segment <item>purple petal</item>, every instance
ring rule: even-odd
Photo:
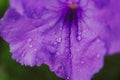
[[[24,65],[28,66],[26,65],[35,66],[35,65],[39,66],[44,63],[49,65],[52,71],[55,71],[57,75],[61,77],[65,77],[68,76],[70,70],[68,69],[71,69],[67,67],[71,66],[69,64],[69,58],[66,57],[69,55],[69,52],[67,52],[67,45],[65,45],[68,40],[65,35],[67,33],[64,31],[65,33],[62,33],[63,31],[61,31],[62,24],[61,22],[57,23],[57,24],[55,23],[59,21],[58,20],[56,17],[54,20],[55,14],[49,13],[52,15],[54,15],[49,18],[50,21],[47,21],[47,24],[43,22],[41,24],[40,22],[44,20],[46,21],[47,20],[43,16],[43,20],[41,19],[40,21],[29,19],[25,17],[20,15],[15,9],[11,9],[11,7],[6,13],[3,19],[2,19],[0,28],[1,36],[8,42],[10,46],[10,50],[12,53],[12,58],[19,62],[23,65]],[[65,41],[63,40],[61,44],[60,44],[62,37],[63,34],[63,38],[65,38]],[[66,67],[66,62],[63,61],[68,61],[68,65]],[[65,49],[66,53],[66,55],[65,57],[64,51]],[[52,22],[51,19],[54,19]],[[65,68],[62,67],[64,66]],[[54,63],[53,61],[54,59]],[[66,71],[67,70],[69,71]]]
[[[112,1],[108,4],[110,5],[108,6],[104,9],[99,12],[98,17],[99,21],[103,21],[102,22],[104,25],[102,30],[100,34],[100,36],[105,42],[106,40],[106,45],[107,43],[106,47],[108,48],[108,54],[111,54],[120,52],[120,34],[119,36],[120,32],[120,8],[119,10],[120,5],[120,1],[118,0],[110,0]]]
[[[10,45],[10,49],[13,54],[12,57],[18,61],[22,64],[33,66],[34,65],[40,65],[40,63],[42,63],[42,59],[43,60],[41,55],[45,56],[41,53],[45,53],[40,49],[44,47],[40,44],[46,44],[42,41],[46,40],[43,38],[50,37],[48,36],[42,38],[43,34],[48,31],[49,31],[49,28],[53,28],[50,26],[55,23],[55,19],[53,22],[50,23],[49,21],[47,25],[45,23],[41,23],[37,24],[40,20],[39,21],[26,18],[27,17],[21,16],[18,12],[17,13],[15,9],[11,9],[11,7],[6,13],[4,17],[1,22],[1,26],[0,29],[1,35]],[[36,62],[37,60],[36,56],[37,58],[38,56],[38,60],[41,61],[41,62]],[[53,17],[49,18],[50,19],[54,17],[54,15],[53,13]],[[41,24],[45,24],[46,25],[41,25]],[[41,20],[43,21],[42,18]],[[45,18],[44,20],[46,21]],[[52,14],[51,12],[50,14]]]
[[[92,3],[89,3],[87,7],[88,8],[92,8],[87,10],[85,11],[83,6],[81,10],[80,6],[76,11],[73,4],[72,7],[71,7],[65,4],[61,3],[58,4],[58,0],[51,1],[45,0],[41,3],[42,0],[18,0],[21,2],[16,2],[16,0],[11,0],[11,7],[10,7],[1,21],[0,30],[1,36],[9,43],[12,54],[13,59],[14,59],[22,64],[22,65],[39,66],[42,64],[46,64],[50,67],[51,71],[54,71],[58,76],[66,79],[67,80],[90,80],[96,72],[98,72],[101,67],[102,69],[104,57],[106,53],[110,54],[111,53],[120,51],[119,47],[120,41],[119,30],[120,32],[119,22],[119,18],[117,17],[120,17],[117,11],[112,11],[115,13],[115,17],[110,20],[108,19],[110,14],[109,15],[109,11],[114,10],[110,7],[106,8],[101,10],[102,9],[99,10],[93,7]],[[15,4],[18,4],[18,7],[15,7]],[[47,5],[49,4],[54,4],[52,5]],[[106,20],[108,24],[105,23]],[[81,13],[82,11],[86,12]],[[104,20],[102,17],[104,17],[105,16]],[[54,6],[56,7],[51,7]],[[72,10],[70,9],[73,8]],[[106,15],[104,14],[107,13]]]
[[[24,13],[24,8],[22,2],[22,0],[9,0],[10,4],[10,7],[14,8],[14,9],[20,13],[22,16]]]
[[[108,7],[111,2],[111,0],[93,0],[94,3],[97,8],[102,9],[107,7],[107,5]]]
[[[46,9],[53,9],[53,12],[55,8],[56,10],[56,7],[60,7],[59,4],[59,0],[10,0],[11,7],[15,9],[17,10],[15,11],[17,11],[23,15],[25,15],[30,18],[41,18],[42,15],[48,13],[47,11],[46,13]],[[43,12],[45,13],[41,13],[41,11]]]
[[[91,79],[96,72],[98,72],[103,65],[105,53],[106,53],[106,49],[104,41],[103,41],[98,37],[94,33],[93,31],[87,28],[89,26],[82,26],[83,28],[83,30],[81,34],[79,33],[81,36],[82,37],[78,36],[77,36],[78,38],[76,39],[76,33],[75,28],[73,32],[72,30],[72,42],[70,43],[74,43],[70,45],[72,45],[71,51],[72,49],[72,75],[71,80],[91,80]]]

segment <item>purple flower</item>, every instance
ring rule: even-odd
[[[3,38],[9,43],[11,54],[12,52],[12,58],[19,62],[23,65],[30,66],[39,66],[42,64],[46,64],[50,67],[51,71],[55,72],[57,76],[64,78],[67,80],[90,80],[93,76],[96,73],[102,68],[104,60],[104,56],[116,53],[120,51],[120,0],[91,0],[93,1],[87,0],[33,0],[10,0],[10,6],[4,16],[1,20],[0,25],[0,33]]]

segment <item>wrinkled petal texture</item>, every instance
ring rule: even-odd
[[[21,15],[25,15],[30,18],[40,18],[42,14],[45,14],[40,12],[43,11],[44,13],[45,9],[53,9],[57,7],[61,7],[57,4],[59,4],[59,0],[49,0],[51,1],[45,0],[10,0],[11,7],[17,10]]]
[[[103,27],[106,27],[102,29],[101,34],[102,35],[100,35],[102,39],[106,42],[107,42],[107,44],[108,54],[112,54],[115,53],[120,52],[120,7],[119,9],[120,5],[120,1],[118,0],[104,0],[103,3],[104,9],[102,9],[99,11],[97,16],[98,20],[98,21],[102,22],[105,26]],[[95,0],[98,1],[99,4],[99,0]]]
[[[72,1],[76,1],[77,5],[79,8],[74,12],[70,12],[68,8],[69,8],[68,4],[72,4],[71,3],[72,0],[64,1],[66,0],[10,0],[10,8],[9,8],[0,22],[0,35],[8,42],[10,46],[10,50],[12,54],[12,58],[19,62],[23,65],[30,66],[39,66],[42,64],[46,64],[50,67],[51,71],[55,72],[57,76],[64,78],[67,80],[91,80],[91,79],[95,73],[99,71],[102,67],[104,63],[104,56],[118,52],[120,52],[120,21],[119,23],[120,15],[120,8],[119,10],[120,1],[118,0],[91,0],[93,1],[87,0],[74,0]],[[70,17],[72,15],[68,16],[70,14],[73,13],[72,18],[67,18]],[[73,8],[75,7],[74,5]]]

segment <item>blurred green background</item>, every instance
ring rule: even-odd
[[[11,53],[9,51],[9,47],[7,43],[1,38],[0,39],[0,80],[63,80],[65,79],[61,79],[57,77],[54,73],[50,71],[48,66],[47,65],[43,65],[40,67],[28,67],[22,66],[18,63],[11,59]],[[105,58],[105,64],[104,66],[99,73],[95,74],[95,75],[92,80],[120,80],[120,55],[116,54],[118,55],[108,56]],[[8,0],[0,0],[0,19],[4,14],[4,13],[8,7],[9,5]]]

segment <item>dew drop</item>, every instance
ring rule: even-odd
[[[36,47],[34,50],[35,51],[37,51]]]
[[[73,58],[73,56],[74,55],[70,54],[70,58]]]
[[[70,80],[70,77],[65,78],[68,80]]]
[[[85,64],[85,61],[81,61],[81,64]]]
[[[62,27],[59,29],[62,30]]]
[[[82,70],[80,69],[76,70],[79,72],[82,72]]]
[[[61,42],[62,40],[62,38],[60,37],[56,39],[58,41],[56,42]]]
[[[36,58],[36,62],[40,61],[38,60],[40,59]]]
[[[81,51],[79,50],[81,49],[77,49],[77,52]]]
[[[60,66],[60,64],[57,68],[56,73],[62,76],[65,76],[64,67],[65,66]]]
[[[78,33],[78,35],[81,35],[82,34],[80,30]]]
[[[20,56],[24,57],[26,55],[24,53]]]
[[[31,42],[33,40],[30,38],[29,37],[28,42]]]
[[[57,43],[58,42],[54,42],[55,46]]]
[[[91,50],[94,50],[94,47],[92,47]]]
[[[68,53],[69,51],[68,47],[67,49],[66,47],[65,52]]]
[[[80,70],[81,69],[77,69],[78,73]]]
[[[97,54],[96,57],[99,58],[100,58],[100,54]]]
[[[29,45],[30,48],[34,47],[32,46],[34,45]]]
[[[38,30],[36,29],[34,30],[32,31],[35,32]]]
[[[60,55],[60,52],[56,52],[57,55]]]
[[[81,36],[78,36],[77,39],[80,40],[81,40]]]

